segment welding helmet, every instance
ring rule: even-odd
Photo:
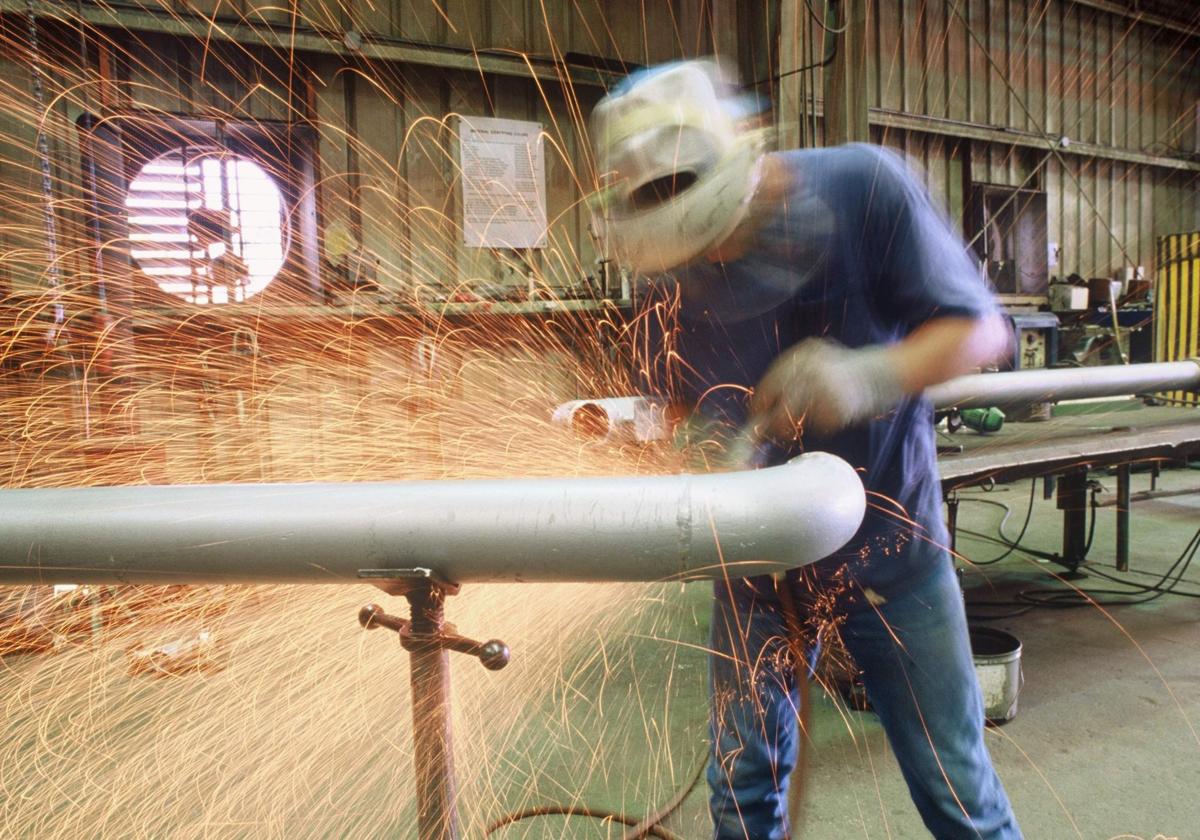
[[[717,63],[708,59],[669,64],[634,74],[603,99],[592,113],[591,130],[598,169],[604,185],[593,204],[597,227],[606,247],[606,256],[643,273],[658,272],[687,263],[723,242],[745,218],[759,178],[765,133],[743,127],[753,112],[753,101],[738,94]]]

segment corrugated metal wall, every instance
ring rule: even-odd
[[[875,108],[1071,138],[1079,141],[1144,151],[1196,151],[1196,104],[1200,81],[1196,39],[1066,0],[887,0],[873,4],[871,35],[870,105]]]
[[[997,128],[1154,155],[1197,153],[1197,113],[1200,100],[1200,39],[1064,0],[904,0],[872,4],[869,89],[873,123],[882,123],[889,114],[907,114]],[[875,125],[873,139],[895,147],[926,172],[932,191],[944,200],[953,218],[963,214],[963,167],[969,163],[971,181],[1040,188],[1049,194],[1049,239],[1060,251],[1059,265],[1051,273],[1106,277],[1122,265],[1154,265],[1156,236],[1200,225],[1199,173],[1128,162],[1038,149],[1024,136],[1020,145],[953,138]],[[954,131],[953,123],[930,126],[938,131]]]
[[[957,219],[964,212],[964,167],[970,180],[1040,187],[1049,193],[1049,238],[1063,254],[1057,273],[1106,274],[1123,264],[1152,265],[1157,235],[1200,227],[1196,171],[1038,150],[1029,138],[1069,136],[1076,143],[1115,147],[1147,157],[1196,150],[1200,40],[1066,0],[878,0],[870,4],[868,81],[875,140],[901,148]],[[524,282],[508,263],[487,252],[460,246],[452,113],[535,119],[546,126],[551,242],[537,263],[559,283],[590,269],[594,254],[580,200],[589,185],[581,122],[601,90],[585,83],[567,89],[551,78],[389,61],[242,46],[217,38],[168,37],[114,26],[94,30],[88,64],[95,70],[98,47],[107,41],[116,83],[113,105],[287,120],[297,98],[289,93],[309,74],[320,135],[319,208],[325,228],[341,223],[381,258],[385,281],[453,285],[476,277],[499,283]],[[464,57],[471,49],[519,51],[537,59],[573,52],[641,63],[735,47],[747,67],[789,59],[821,58],[824,44],[815,26],[808,49],[784,51],[778,42],[780,6],[794,5],[790,22],[806,22],[811,0],[734,6],[720,0],[621,0],[547,4],[530,0],[428,2],[413,0],[303,1],[294,23],[335,43],[353,31],[374,45],[426,42]],[[0,230],[0,248],[28,259],[3,261],[3,274],[18,287],[36,281],[43,269],[33,131],[37,121],[19,15],[9,16],[1,72],[0,186],[22,200],[8,203]],[[62,225],[67,234],[83,230],[74,117],[99,105],[100,86],[70,87],[82,79],[77,38],[66,29],[57,53],[47,46],[48,95],[63,94],[48,122]],[[159,25],[187,11],[219,14],[219,25],[233,38],[237,23],[293,23],[285,4],[254,0],[144,3]],[[953,138],[958,123],[1013,132],[1021,142]],[[820,91],[820,69],[800,75],[809,91]],[[895,128],[894,114],[923,119],[923,125]]]
[[[58,50],[48,34],[43,48],[48,96],[57,103],[48,123],[60,197],[78,196],[78,152],[73,120],[85,110],[100,110],[94,74],[100,47],[111,55],[110,107],[274,120],[293,119],[306,77],[313,85],[313,116],[320,132],[318,202],[323,229],[342,225],[379,257],[385,282],[453,287],[475,280],[526,284],[521,263],[507,255],[461,246],[456,115],[482,115],[537,121],[545,127],[550,245],[531,260],[548,283],[577,282],[596,258],[580,196],[592,188],[582,127],[602,88],[594,84],[565,85],[544,70],[548,60],[573,52],[639,65],[712,51],[706,4],[627,1],[549,5],[529,0],[456,0],[447,3],[364,0],[346,3],[300,2],[295,25],[337,42],[352,31],[365,43],[404,46],[424,43],[468,57],[472,49],[525,54],[543,63],[540,75],[439,67],[436,56],[423,64],[362,58],[345,49],[340,57],[235,44],[224,38],[173,37],[145,30],[166,27],[184,13],[217,14],[230,38],[240,38],[238,24],[265,22],[292,24],[292,16],[276,2],[163,1],[144,4],[156,17],[113,9],[107,25],[90,29],[92,85],[77,87],[86,74],[78,64],[79,49],[65,63],[63,49],[72,47],[70,32],[59,32]],[[21,207],[10,207],[0,228],[0,248],[25,247],[34,259],[9,279],[18,286],[34,283],[45,269],[37,267],[39,206],[30,174],[36,167],[33,138],[39,110],[30,97],[29,54],[20,46],[21,17],[6,19],[8,53],[0,62],[3,75],[0,181],[22,195]],[[65,200],[58,204],[65,225],[80,205]]]
[[[1194,359],[1200,356],[1200,231],[1162,237],[1158,242],[1158,267],[1155,278],[1156,309],[1154,323],[1155,361],[1173,361]],[[1200,405],[1200,390],[1167,392],[1164,397],[1192,405]]]
[[[0,213],[0,287],[23,288],[37,285],[45,271],[47,263],[44,231],[42,225],[42,206],[39,200],[40,180],[36,155],[36,122],[18,118],[18,114],[35,112],[32,93],[32,77],[27,66],[0,56],[0,113],[4,114],[0,131],[0,189],[7,198]]]
[[[1048,240],[1059,248],[1060,263],[1051,273],[1103,276],[1124,265],[1154,265],[1155,238],[1166,232],[1190,230],[1200,224],[1200,126],[1200,38],[1067,0],[878,0],[867,4],[867,79],[872,141],[895,147],[920,172],[956,222],[961,224],[970,182],[1044,189],[1048,198]],[[824,3],[781,0],[776,73],[818,62],[828,54],[825,34],[809,13],[824,9]],[[817,67],[797,77],[785,77],[773,92],[789,112],[781,134],[785,144],[822,143],[821,103],[824,69]],[[809,113],[810,129],[795,126],[797,102]],[[1171,157],[1168,167],[1151,161]],[[831,15],[828,26],[841,24]]]
[[[1057,246],[1059,263],[1051,272],[1058,275],[1108,276],[1124,265],[1154,266],[1156,237],[1166,232],[1187,230],[1196,225],[1200,212],[1196,195],[1200,185],[1196,173],[1181,173],[1146,165],[1077,156],[1058,156],[1030,149],[875,126],[872,140],[891,146],[903,154],[912,167],[923,174],[932,193],[943,202],[955,223],[961,225],[965,199],[964,169],[969,163],[972,181],[1043,189],[1048,195],[1049,241]]]

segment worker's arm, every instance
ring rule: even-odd
[[[995,362],[1006,353],[1009,343],[1007,323],[997,312],[978,317],[953,316],[929,320],[896,344],[851,349],[824,339],[808,339],[785,352],[776,360],[755,389],[751,402],[751,427],[753,437],[786,440],[803,430],[826,434],[886,412],[906,396],[916,396],[930,386]]]
[[[903,337],[891,342],[851,348],[818,337],[801,342],[780,355],[757,386],[751,402],[751,427],[757,435],[783,440],[791,439],[798,429],[824,435],[886,413],[905,397],[916,397],[929,386],[998,361],[1010,347],[1007,324],[962,242],[920,184],[895,154],[875,147],[856,146],[841,195],[852,218],[861,212],[861,241],[879,243],[864,260],[865,289],[882,330]]]
[[[962,317],[937,318],[927,322],[890,349],[891,360],[903,394],[915,396],[931,386],[993,364],[1007,355],[1010,345],[1010,331],[1004,316],[994,313],[980,318]]]

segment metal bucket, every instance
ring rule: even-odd
[[[986,721],[999,725],[1014,719],[1017,713],[1019,693],[1022,681],[1021,660],[1022,645],[1019,639],[1006,632],[985,627],[974,626],[969,628],[970,639],[975,669],[982,693]]]

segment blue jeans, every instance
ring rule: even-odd
[[[1022,836],[983,741],[984,711],[972,660],[960,591],[949,556],[932,573],[905,592],[876,607],[864,602],[848,607],[839,633],[861,672],[869,699],[887,734],[915,804],[927,828],[938,839],[1014,840]],[[782,840],[788,836],[787,793],[789,776],[795,765],[799,696],[786,648],[790,631],[780,597],[769,577],[718,582],[715,587],[710,678],[713,754],[707,771],[716,840]],[[810,674],[818,653],[815,642],[804,649]]]

